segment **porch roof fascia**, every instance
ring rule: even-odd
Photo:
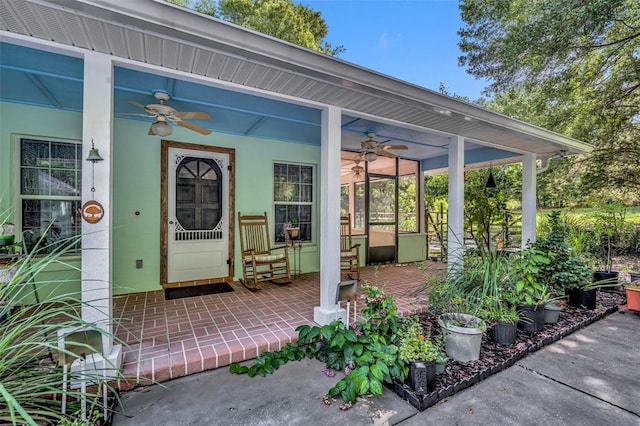
[[[127,2],[115,2],[108,0],[17,0],[32,8],[51,8],[83,18],[100,20],[102,24],[124,30],[141,30],[166,40],[194,49],[203,49],[234,58],[242,63],[258,65],[298,79],[295,85],[278,87],[259,87],[259,79],[241,81],[242,76],[234,76],[230,83],[338,107],[348,113],[372,115],[396,122],[431,129],[448,134],[464,136],[470,141],[493,144],[519,152],[532,152],[544,157],[562,149],[569,154],[586,153],[594,148],[589,144],[436,92],[297,45],[159,0],[142,0]],[[335,93],[332,99],[321,98],[315,94],[329,92]],[[310,92],[301,80],[321,87]],[[72,39],[58,41],[58,43],[73,45]],[[115,56],[112,52],[101,52]]]

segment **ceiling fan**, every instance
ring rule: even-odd
[[[359,164],[362,159],[362,155],[358,154],[354,159],[354,166],[350,168],[356,178],[362,177],[362,173],[364,172],[364,168],[361,166]]]
[[[365,161],[371,162],[376,160],[380,156],[384,156],[390,158],[394,158],[397,156],[387,150],[405,150],[409,148],[405,145],[384,145],[391,140],[383,141],[379,141],[374,139],[376,136],[374,132],[367,132],[367,140],[361,142],[361,154]]]
[[[211,131],[205,128],[189,122],[184,119],[197,119],[210,120],[211,118],[206,112],[181,112],[164,103],[170,99],[170,95],[165,91],[153,91],[153,95],[159,103],[155,103],[144,105],[134,101],[128,101],[129,103],[142,109],[148,114],[134,113],[125,113],[119,115],[133,115],[152,118],[156,120],[152,123],[148,133],[150,135],[167,136],[172,133],[172,127],[167,123],[172,123],[184,127],[207,136]]]

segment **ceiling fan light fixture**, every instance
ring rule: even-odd
[[[376,160],[378,156],[375,152],[369,152],[364,155],[364,159],[368,162],[372,162]]]
[[[170,125],[169,125],[163,120],[159,120],[152,123],[151,128],[151,132],[154,134],[162,137],[170,135],[172,133],[172,129]]]
[[[362,166],[356,165],[351,168],[351,170],[354,172],[354,176],[359,177],[360,177],[362,172],[364,172],[364,168]]]

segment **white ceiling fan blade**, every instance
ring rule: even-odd
[[[384,147],[383,145],[383,149],[388,150],[388,149],[399,150],[406,150],[409,148],[405,145],[385,145]]]
[[[211,131],[207,129],[189,122],[188,122],[181,120],[179,120],[173,121],[178,125],[189,129],[195,131],[204,135],[207,135],[211,133]]]
[[[155,117],[154,115],[138,113],[116,113],[117,116],[135,116],[151,118],[149,117]]]
[[[127,102],[135,106],[145,110],[146,111],[147,111],[146,107],[143,105],[135,101],[129,100]]]
[[[211,118],[208,113],[202,112],[175,112],[173,115],[176,117],[183,119],[197,119],[210,120]]]

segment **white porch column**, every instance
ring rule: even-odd
[[[526,153],[523,158],[522,179],[522,249],[526,247],[528,241],[536,242],[536,184],[537,180],[536,169],[536,155],[532,153]]]
[[[451,138],[448,150],[448,216],[447,261],[448,267],[448,271],[462,266],[464,251],[464,137],[459,136],[455,139]]]
[[[320,198],[321,207],[320,226],[320,306],[314,307],[314,321],[321,325],[328,324],[336,318],[336,310],[335,297],[337,285],[340,281],[340,162],[341,136],[341,109],[330,107],[322,112],[321,137],[321,162],[320,169],[321,173]],[[346,311],[341,311],[340,316],[346,320]]]
[[[424,197],[425,191],[425,176],[424,172],[420,163],[419,162],[419,166],[418,177],[419,181],[417,187],[418,204],[417,208],[418,208],[417,220],[419,221],[418,226],[418,232],[422,233],[426,233],[428,231],[425,226],[426,219],[425,216],[425,201]],[[425,250],[425,253],[428,253],[428,250]]]
[[[94,53],[87,53],[84,58],[83,123],[83,159],[87,158],[93,142],[104,160],[94,164],[83,160],[82,185],[82,200],[83,204],[92,199],[98,201],[104,209],[104,215],[98,223],[90,224],[83,220],[82,227],[82,317],[84,321],[95,324],[112,334],[111,241],[112,203],[112,126],[113,96],[113,66],[110,56]],[[119,368],[121,349],[120,345],[113,345],[112,338],[104,337],[103,342],[103,351],[114,365]],[[95,192],[90,191],[95,185]],[[114,358],[110,355],[115,351]]]

